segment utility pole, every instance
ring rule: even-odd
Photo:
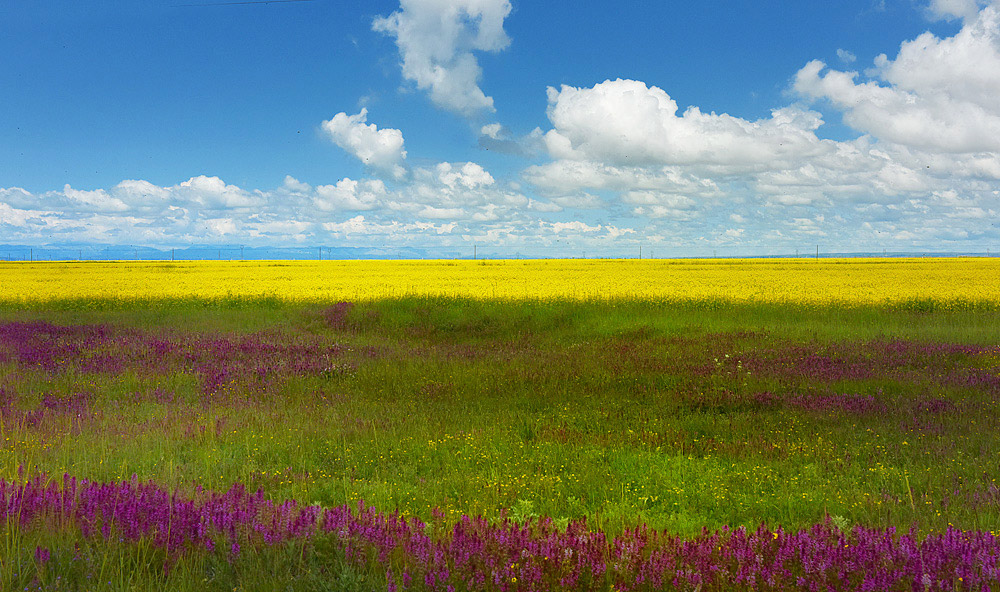
[[[639,248],[639,258],[641,261],[642,257],[642,246],[640,243]]]
[[[474,244],[474,260],[477,260],[477,246],[478,245]]]
[[[318,248],[319,252],[319,260],[322,261],[322,247],[320,247]]]
[[[175,261],[174,260],[174,249],[171,249],[171,262]]]
[[[244,259],[244,246],[242,245],[240,246],[241,252],[241,261],[245,260]]]
[[[33,249],[29,249],[29,254],[30,262],[33,262]]]
[[[818,261],[819,255],[819,248],[817,244],[816,249],[816,258]]]

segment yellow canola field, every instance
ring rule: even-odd
[[[37,263],[0,263],[0,302],[47,301],[57,299],[121,299],[271,297],[295,301],[361,300],[412,295],[451,296],[493,299],[587,299],[632,298],[776,302],[804,304],[882,304],[932,300],[943,305],[1000,305],[1000,258],[916,258],[908,259],[724,259],[647,260],[325,261],[47,262]]]

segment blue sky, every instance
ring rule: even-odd
[[[488,245],[544,254],[555,245],[601,254],[642,244],[668,255],[783,253],[822,245],[826,251],[894,250],[981,251],[1000,243],[1000,14],[995,6],[974,0],[869,0],[835,3],[739,2],[660,3],[524,3],[513,0],[416,0],[358,3],[323,0],[222,5],[216,0],[11,1],[0,8],[0,243],[36,245],[82,242],[177,247],[193,244],[300,245]]]

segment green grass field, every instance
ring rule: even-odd
[[[412,298],[304,307],[270,300],[170,301],[113,304],[80,300],[0,307],[1,477],[19,483],[41,472],[58,481],[64,473],[96,481],[146,480],[187,495],[203,489],[225,491],[237,482],[270,498],[332,507],[361,500],[377,509],[447,525],[468,514],[488,519],[551,517],[558,526],[586,517],[588,527],[614,535],[641,524],[686,536],[727,526],[805,528],[829,517],[839,527],[915,527],[922,536],[949,528],[1000,531],[1000,418],[1000,312],[992,310],[941,311],[915,305],[906,310],[871,307],[836,308],[635,301],[498,303],[486,301]],[[323,556],[270,549],[234,562],[188,555],[170,575],[135,564],[157,554],[141,545],[75,550],[87,560],[72,568],[73,545],[83,540],[66,527],[8,525],[6,543],[0,543],[0,577],[5,585],[46,589],[153,589],[167,584],[194,589],[262,589],[279,580],[296,589],[370,588],[372,573],[322,569]],[[62,559],[42,566],[30,556],[41,544]]]

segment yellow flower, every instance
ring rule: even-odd
[[[3,300],[11,302],[42,301],[65,298],[99,299],[222,298],[272,297],[292,301],[360,300],[411,295],[448,296],[508,300],[566,298],[576,300],[626,298],[788,303],[809,305],[838,304],[842,305],[912,303],[922,306],[928,302],[945,309],[1000,301],[1000,258],[902,258],[898,259],[827,259],[805,263],[802,259],[620,260],[515,260],[486,263],[467,260],[439,261],[206,261],[90,262],[83,264],[0,262],[0,285],[4,286]]]

